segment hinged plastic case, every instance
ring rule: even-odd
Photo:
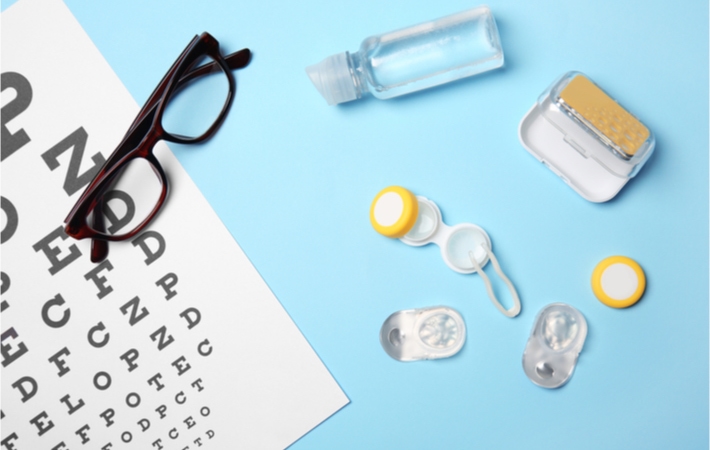
[[[389,356],[400,361],[409,361],[438,359],[452,356],[460,351],[464,344],[466,335],[466,328],[462,317],[456,310],[443,306],[403,310],[394,313],[387,318],[380,329],[380,341],[383,348]]]
[[[553,83],[539,98],[519,124],[519,138],[525,149],[557,175],[585,199],[594,202],[604,202],[613,198],[627,182],[639,172],[654,150],[655,140],[653,133],[634,116],[626,110],[583,74],[579,72],[568,72]]]
[[[550,389],[559,387],[568,382],[575,368],[580,353],[584,345],[588,330],[587,322],[582,313],[572,306],[562,303],[553,303],[543,308],[537,316],[523,354],[522,364],[525,373],[532,382],[539,386]]]

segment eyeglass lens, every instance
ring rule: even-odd
[[[171,134],[191,138],[196,138],[204,134],[217,120],[229,97],[230,88],[228,75],[224,71],[220,70],[207,75],[199,77],[183,85],[172,93],[165,108],[162,119],[162,125],[165,131]],[[198,67],[213,62],[212,58],[205,56],[193,67]]]

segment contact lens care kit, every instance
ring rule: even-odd
[[[330,106],[371,96],[385,100],[503,67],[504,55],[497,27],[490,8],[481,6],[476,8],[406,28],[365,38],[357,52],[337,53],[306,69],[307,75]],[[518,133],[522,146],[584,199],[591,202],[604,202],[613,198],[632,177],[636,176],[654,151],[655,137],[648,128],[584,74],[571,71],[561,75],[547,88],[520,122]],[[504,272],[492,249],[492,242],[487,232],[475,224],[446,225],[437,204],[400,186],[389,186],[375,196],[370,209],[370,221],[375,230],[386,237],[397,238],[409,246],[439,245],[444,262],[457,273],[476,273],[483,279],[489,299],[503,315],[513,318],[521,312],[521,300],[513,283]],[[584,315],[574,306],[553,302],[538,313],[523,352],[523,372],[537,386],[556,389],[570,380],[587,335],[588,326]],[[397,311],[385,320],[380,331],[380,341],[388,356],[401,361],[409,361],[444,358],[454,355],[463,347],[466,336],[465,322],[460,313],[447,305]],[[598,264],[591,281],[592,291],[602,303],[613,308],[626,308],[639,300],[645,288],[645,276],[639,264],[625,256],[611,256]],[[485,269],[489,261],[506,288],[514,306],[506,309],[497,298]]]

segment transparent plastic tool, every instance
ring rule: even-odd
[[[400,361],[410,361],[445,358],[454,355],[461,349],[465,342],[466,330],[463,319],[457,311],[451,308],[443,306],[438,306],[429,308],[402,310],[394,313],[387,318],[380,329],[380,342],[386,353],[393,358]]]
[[[537,316],[523,354],[523,368],[527,376],[534,384],[546,388],[557,388],[568,382],[573,372],[587,336],[587,323],[583,315],[576,309],[569,305],[562,303],[553,303],[543,308]]]
[[[470,223],[466,223],[448,226],[443,222],[441,213],[437,205],[427,198],[415,195],[405,188],[398,186],[391,186],[382,190],[373,201],[370,212],[371,223],[379,233],[392,238],[398,238],[407,245],[422,246],[433,243],[439,246],[443,260],[452,270],[463,274],[478,273],[484,281],[488,295],[496,308],[507,317],[515,317],[521,312],[521,303],[516,290],[509,278],[504,274],[493,252],[490,237],[481,227]],[[483,269],[490,260],[495,271],[507,286],[514,303],[508,310],[498,301],[489,278]]]

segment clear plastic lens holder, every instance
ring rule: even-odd
[[[587,323],[583,315],[578,310],[571,306],[563,303],[554,303],[543,308],[537,316],[524,351],[522,363],[525,373],[534,384],[546,388],[556,388],[565,384],[570,379],[587,336]]]
[[[426,308],[403,310],[394,313],[387,318],[380,329],[380,341],[383,348],[389,356],[400,361],[411,361],[446,358],[454,355],[463,347],[466,335],[466,329],[463,319],[459,313],[451,308],[443,306]]]

